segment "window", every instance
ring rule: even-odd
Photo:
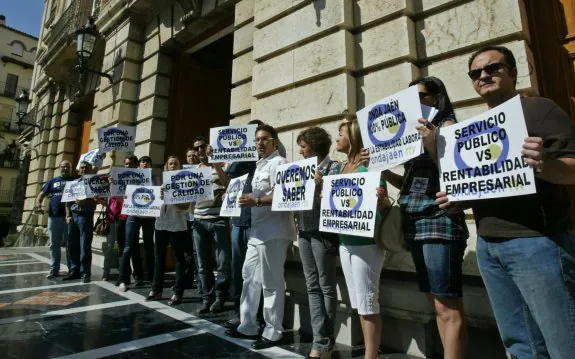
[[[7,74],[6,82],[5,84],[4,91],[4,95],[7,97],[15,98],[17,93],[17,87],[19,78],[17,75],[11,74]]]

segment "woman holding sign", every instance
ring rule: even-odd
[[[168,244],[171,245],[172,251],[175,258],[175,266],[176,278],[173,290],[174,294],[168,302],[169,306],[181,304],[185,285],[185,274],[186,266],[185,253],[188,236],[187,220],[190,203],[182,203],[184,204],[162,205],[160,217],[155,220],[155,243],[154,247],[155,267],[152,289],[145,301],[158,300],[162,299],[167,248]],[[165,171],[173,171],[181,169],[179,159],[175,156],[169,156],[164,168]]]
[[[400,189],[400,203],[404,221],[404,237],[409,246],[415,266],[420,291],[425,293],[436,312],[438,328],[443,345],[445,359],[463,358],[467,339],[465,319],[462,298],[462,262],[467,239],[469,235],[463,212],[453,215],[449,215],[435,204],[435,194],[440,191],[439,173],[436,156],[435,129],[456,123],[452,106],[445,87],[441,80],[434,77],[429,77],[413,81],[410,86],[417,85],[421,104],[437,108],[437,114],[430,123],[427,119],[420,119],[418,129],[425,147],[425,153],[405,164],[405,175],[401,176],[389,171],[384,171],[384,176],[389,183]]]
[[[319,232],[320,210],[320,188],[316,187],[313,209],[308,211],[300,211],[296,212],[299,234],[298,245],[306,282],[313,335],[313,346],[308,358],[328,358],[335,343],[334,325],[337,306],[336,275],[336,261],[334,256],[330,253],[332,249],[338,250],[337,234]],[[320,127],[311,127],[301,132],[297,138],[297,142],[300,147],[300,153],[305,159],[317,156],[316,186],[320,186],[322,176],[338,174],[341,169],[341,163],[331,160],[328,156],[332,141],[326,130]]]
[[[278,136],[276,130],[268,125],[260,125],[256,132],[256,146],[260,159],[257,163],[252,182],[252,193],[242,195],[239,200],[241,207],[251,208],[251,229],[244,264],[242,270],[243,284],[240,302],[240,325],[235,329],[226,330],[226,335],[237,338],[257,339],[251,346],[257,350],[267,348],[278,344],[282,337],[285,294],[284,265],[286,258],[288,246],[291,240],[295,240],[296,232],[292,214],[288,212],[272,212],[271,207],[273,196],[273,186],[278,166],[287,163],[286,159],[278,153]],[[262,291],[264,299],[263,313],[265,325],[262,335],[258,338],[259,328],[257,321],[257,311]]]
[[[352,308],[357,309],[360,319],[364,338],[365,350],[365,359],[379,358],[379,349],[382,331],[379,303],[379,291],[380,275],[383,264],[384,254],[373,238],[339,234],[341,263],[346,282]],[[361,172],[367,172],[367,168],[363,164],[361,151],[363,147],[358,121],[354,119],[342,123],[339,128],[339,138],[336,145],[336,151],[347,154],[347,159],[342,168],[341,174]],[[387,196],[385,180],[383,178],[377,191],[378,203],[378,212],[376,216],[376,227],[381,218],[379,214],[383,201]]]

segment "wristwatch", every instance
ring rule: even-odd
[[[260,197],[257,197],[256,200],[256,205],[257,207],[261,207],[262,206],[262,202]]]

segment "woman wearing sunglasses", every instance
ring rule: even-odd
[[[451,216],[435,204],[436,193],[440,191],[439,178],[439,171],[437,166],[435,136],[437,129],[456,123],[453,108],[443,82],[436,77],[427,77],[411,82],[410,86],[417,85],[421,104],[437,108],[438,112],[431,122],[420,118],[418,129],[423,141],[425,149],[423,154],[405,164],[404,175],[398,175],[390,171],[384,171],[384,177],[390,183],[401,190],[400,203],[404,220],[404,237],[409,246],[415,266],[420,291],[425,293],[435,310],[437,323],[444,350],[444,359],[463,358],[465,352],[467,337],[462,297],[462,264],[466,241],[469,236],[463,211]]]

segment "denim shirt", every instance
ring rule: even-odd
[[[321,187],[316,187],[313,205],[313,210],[299,211],[295,212],[298,230],[307,232],[320,230],[319,229],[321,202],[320,197],[321,191]],[[322,176],[335,175],[339,173],[341,169],[341,163],[336,161],[332,161],[328,155],[317,167],[317,169]]]

